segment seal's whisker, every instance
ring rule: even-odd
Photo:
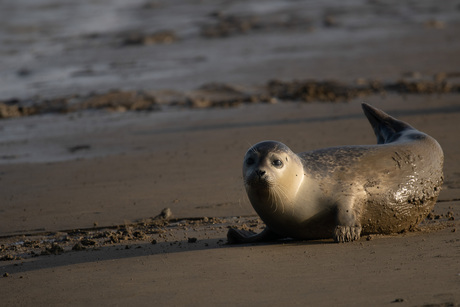
[[[278,204],[281,208],[283,214],[285,211],[285,200],[287,199],[288,195],[284,188],[278,185],[274,185],[270,188],[269,193],[269,200],[271,203],[271,207],[275,206],[275,211],[273,212],[276,212],[278,208]]]
[[[268,199],[270,203],[270,207],[273,208],[273,205],[275,208],[273,212],[276,212],[278,208],[276,194],[275,187],[271,187],[273,188],[269,189]]]
[[[289,196],[286,190],[283,186],[279,185],[277,188],[277,191],[280,204],[282,208],[282,213],[286,212],[285,211],[285,199],[286,201],[289,197]]]

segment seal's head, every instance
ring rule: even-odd
[[[243,176],[246,190],[253,206],[258,211],[257,205],[270,203],[270,207],[277,208],[280,206],[283,208],[295,199],[304,176],[303,166],[298,156],[294,153],[285,145],[279,142],[273,141],[263,141],[251,147],[247,152],[244,158],[243,167]]]

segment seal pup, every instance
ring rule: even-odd
[[[443,151],[435,139],[405,123],[390,116],[378,109],[363,103],[362,108],[372,127],[377,138],[378,145],[341,146],[322,149],[296,154],[285,145],[275,141],[263,141],[251,147],[245,155],[243,165],[243,178],[248,197],[255,210],[267,226],[264,231],[258,234],[233,228],[229,229],[227,236],[229,243],[247,243],[289,238],[304,240],[333,238],[335,242],[345,242],[359,239],[362,234],[382,234],[397,233],[413,229],[430,213],[435,204],[443,182]]]

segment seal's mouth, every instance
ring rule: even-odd
[[[265,175],[261,176],[255,172],[254,171],[247,179],[246,177],[244,182],[246,187],[246,188],[259,189],[268,190],[273,185],[272,182],[271,178]]]
[[[275,212],[280,211],[281,213],[285,213],[286,203],[286,199],[288,198],[288,194],[284,187],[278,184],[273,177],[267,176],[260,176],[256,174],[251,176],[245,180],[245,185],[247,193],[252,196],[252,199],[256,199],[256,206],[261,206],[270,208]]]

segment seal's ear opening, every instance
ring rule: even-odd
[[[372,127],[377,138],[378,144],[382,144],[387,143],[392,140],[395,134],[407,129],[415,129],[407,123],[396,119],[390,116],[384,112],[365,103],[362,103],[362,108]]]

